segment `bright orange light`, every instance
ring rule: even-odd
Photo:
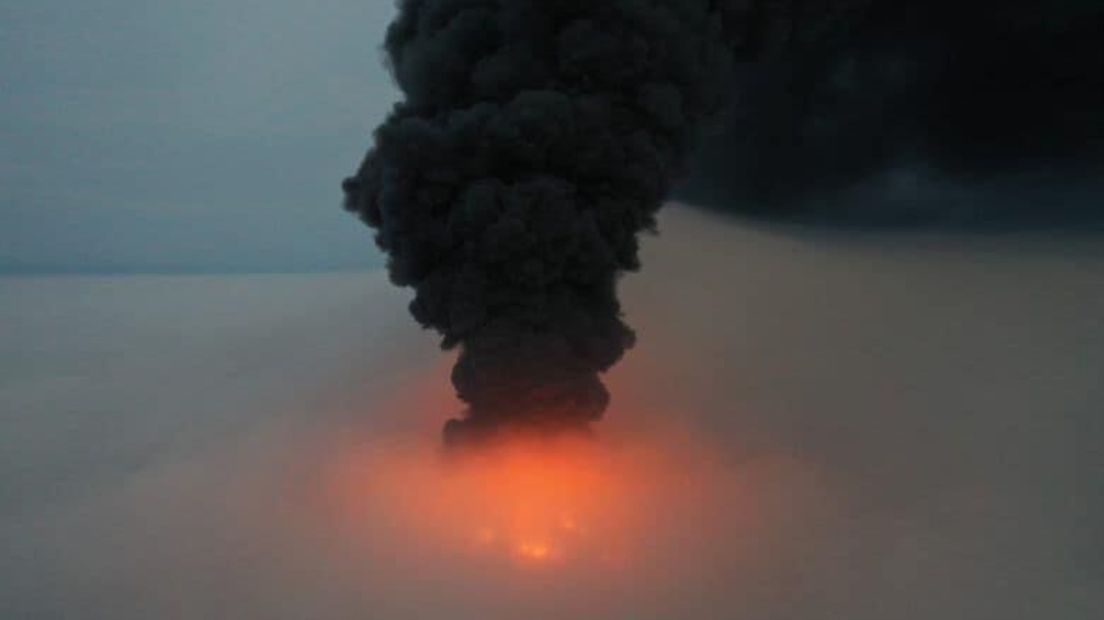
[[[355,485],[364,498],[386,506],[386,514],[404,529],[418,532],[412,538],[443,553],[460,553],[507,561],[523,566],[553,566],[581,560],[600,562],[613,555],[623,556],[621,534],[631,511],[630,485],[609,451],[588,439],[517,439],[468,453],[441,455],[429,450],[399,456],[363,454],[353,476],[342,474],[343,484]]]
[[[550,560],[553,556],[553,549],[548,543],[540,542],[523,542],[518,545],[517,550],[517,554],[521,559],[539,562]]]
[[[582,440],[548,442],[518,439],[474,454],[463,455],[449,464],[439,496],[452,525],[470,528],[483,550],[530,564],[545,564],[570,560],[593,551],[608,541],[588,535],[589,530],[580,524],[588,522],[595,526],[609,522],[622,507],[614,472],[610,470],[597,446]]]
[[[705,532],[737,530],[751,541],[747,507],[736,505],[744,486],[700,444],[688,444],[674,434],[615,440],[518,438],[457,455],[437,448],[435,434],[385,436],[344,452],[331,479],[339,509],[337,516],[351,528],[352,540],[362,539],[364,549],[384,554],[387,562],[406,562],[417,575],[427,566],[448,566],[465,571],[506,570],[523,579],[543,574],[581,580],[587,574],[604,583],[671,571],[671,557],[709,557],[716,549]]]

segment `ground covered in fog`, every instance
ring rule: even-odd
[[[406,293],[392,289],[380,273],[302,276],[7,278],[0,285],[0,616],[46,618],[563,618],[1097,618],[1104,614],[1104,452],[1104,257],[1099,238],[834,235],[750,227],[674,208],[662,220],[663,236],[645,245],[645,271],[623,284],[628,322],[638,330],[638,345],[609,378],[615,402],[594,446],[548,475],[530,455],[500,457],[469,478],[436,452],[438,424],[456,411],[446,383],[450,359],[405,314]],[[524,510],[496,510],[503,493],[524,501]],[[540,498],[524,489],[539,477]]]

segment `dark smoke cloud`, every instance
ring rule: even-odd
[[[975,2],[956,0],[748,0],[732,13],[732,32],[742,33],[741,61],[729,79],[736,102],[724,125],[698,154],[693,176],[677,190],[681,199],[752,216],[833,224],[962,226],[970,227],[1104,224],[1104,32],[1104,3],[1094,0]]]
[[[633,332],[623,323],[615,289],[618,273],[638,269],[636,234],[655,227],[654,217],[690,149],[701,121],[723,108],[732,64],[725,18],[732,8],[704,0],[404,0],[385,41],[389,64],[405,98],[375,134],[375,143],[356,175],[345,181],[346,206],[377,230],[376,242],[388,253],[392,282],[415,289],[411,310],[417,321],[442,333],[444,347],[461,349],[451,380],[468,408],[465,422],[451,423],[447,433],[454,437],[520,421],[528,425],[577,428],[600,416],[610,399],[599,378],[633,344]]]

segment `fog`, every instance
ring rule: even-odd
[[[454,535],[485,510],[495,489],[457,500],[456,465],[438,452],[440,422],[460,410],[446,383],[451,358],[405,314],[409,293],[391,287],[381,272],[301,276],[50,277],[0,279],[0,615],[15,618],[734,618],[1097,618],[1104,614],[1104,421],[1104,251],[1098,237],[833,234],[742,226],[736,221],[675,206],[661,216],[662,235],[645,241],[644,271],[622,283],[627,319],[638,331],[638,345],[608,377],[614,400],[585,464],[598,472],[595,497],[580,501],[593,537],[557,561],[536,564],[461,545]]]

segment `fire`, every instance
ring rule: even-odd
[[[605,536],[592,536],[593,529],[587,526],[608,523],[619,508],[615,477],[604,462],[597,446],[581,441],[547,443],[518,440],[456,462],[455,469],[448,474],[442,497],[449,513],[457,523],[471,527],[479,548],[486,553],[508,556],[525,565],[544,565],[577,559],[608,543]]]
[[[345,495],[360,495],[385,509],[388,519],[402,530],[397,535],[415,540],[438,553],[467,555],[524,567],[552,567],[580,561],[600,563],[623,555],[621,534],[631,511],[630,485],[608,450],[594,441],[583,439],[541,440],[519,438],[470,453],[437,455],[430,449],[391,454],[361,455],[353,470],[341,474],[342,485],[350,485]],[[364,512],[377,512],[377,508],[366,506]],[[378,522],[377,516],[365,517]]]
[[[539,562],[548,560],[553,556],[553,549],[548,543],[540,542],[522,542],[517,549],[517,553],[520,558]]]
[[[592,579],[605,584],[662,575],[676,558],[715,557],[717,547],[706,532],[741,532],[741,540],[751,541],[753,511],[742,498],[747,491],[744,479],[698,439],[693,444],[672,433],[580,439],[516,439],[457,454],[441,450],[435,433],[381,435],[339,451],[330,480],[333,503],[340,541],[415,577],[437,569],[481,575],[514,576],[521,584],[556,583]]]

